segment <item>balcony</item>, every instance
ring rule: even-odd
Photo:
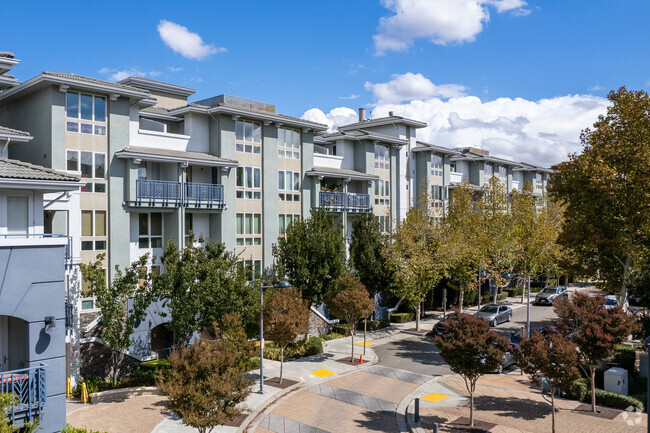
[[[360,194],[324,191],[320,191],[319,207],[321,207],[328,211],[335,212],[370,212],[370,198],[368,194]]]
[[[211,208],[224,209],[224,190],[223,185],[217,184],[189,183],[185,183],[184,207],[204,208]]]
[[[460,172],[450,172],[450,183],[462,183],[463,178],[463,174]]]
[[[147,205],[153,207],[157,205],[164,207],[179,207],[181,204],[181,182],[176,182],[138,179],[136,182],[136,206],[140,206]],[[145,202],[148,204],[143,204]]]
[[[35,367],[4,372],[0,372],[0,394],[13,394],[17,397],[15,402],[9,406],[6,412],[10,423],[18,426],[26,422],[32,421],[43,414],[45,408],[47,392],[46,391],[46,365],[42,364],[41,367]]]
[[[512,190],[517,190],[521,189],[519,187],[519,181],[517,181],[513,180],[512,183]]]

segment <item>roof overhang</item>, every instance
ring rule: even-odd
[[[456,157],[452,157],[451,160],[452,162],[457,161],[463,161],[463,160],[479,162],[479,161],[486,162],[491,162],[503,165],[506,165],[514,167],[520,167],[521,164],[513,161],[509,161],[501,159],[488,156],[478,156],[474,157],[462,156],[458,156]]]
[[[0,141],[6,141],[10,143],[22,143],[27,142],[33,139],[34,138],[30,135],[22,135],[6,134],[0,133]]]
[[[122,159],[137,159],[149,161],[176,163],[181,163],[207,166],[220,167],[236,167],[240,165],[237,161],[224,159],[219,158],[219,159],[206,160],[196,156],[193,152],[188,152],[178,151],[179,155],[175,156],[167,155],[159,155],[133,150],[123,149],[115,153],[115,157]],[[183,153],[186,155],[181,155]]]
[[[75,181],[59,181],[36,179],[6,178],[0,178],[0,185],[2,188],[21,189],[43,190],[52,191],[72,191],[77,190],[82,186],[86,184],[85,182]]]
[[[313,167],[312,169],[305,172],[305,175],[310,176],[326,177],[346,179],[355,180],[359,180],[376,181],[380,180],[379,176],[353,171],[352,170],[340,171],[328,169],[327,167]]]
[[[0,74],[6,73],[19,63],[20,63],[20,60],[10,57],[8,57],[0,56]]]
[[[144,79],[140,77],[129,77],[118,82],[118,83],[155,91],[167,93],[184,97],[188,97],[196,93],[195,89],[190,88],[169,83],[161,82],[153,80]]]
[[[398,146],[403,146],[408,144],[408,141],[404,139],[395,138],[387,136],[368,133],[369,134],[361,135],[357,136],[344,134],[327,137],[322,137],[319,139],[323,142],[331,143],[343,139],[359,141],[364,140],[368,141],[394,144]]]
[[[399,124],[402,124],[416,128],[424,128],[428,126],[427,123],[411,119],[405,118],[385,118],[387,119],[373,120],[369,120],[364,123],[356,123],[348,125],[344,125],[337,128],[342,131],[356,129],[362,129],[366,127],[370,127]]]
[[[437,147],[429,146],[418,146],[411,149],[412,152],[424,152],[439,153],[453,155],[461,155],[461,153],[457,151],[436,146]]]

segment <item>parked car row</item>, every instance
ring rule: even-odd
[[[556,286],[552,287],[547,287],[540,291],[535,297],[534,303],[540,305],[553,305],[557,299],[568,298],[568,292],[566,287],[562,286]]]

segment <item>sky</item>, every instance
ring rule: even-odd
[[[197,89],[191,102],[223,93],[275,104],[278,112],[327,124],[332,129],[356,119],[356,109],[364,106],[372,117],[383,117],[389,112],[426,122],[429,126],[418,131],[419,140],[450,147],[479,146],[497,156],[549,166],[580,150],[579,134],[607,110],[607,93],[622,86],[636,90],[650,90],[650,25],[650,2],[643,0],[425,0],[235,1],[113,1],[109,2],[37,1],[9,2],[2,7],[5,17],[0,50],[12,51],[22,62],[11,71],[22,82],[45,70],[73,73],[114,81],[130,76],[143,76]]]

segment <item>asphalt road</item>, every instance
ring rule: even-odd
[[[373,348],[379,359],[379,364],[388,367],[400,369],[433,376],[451,374],[451,370],[440,356],[432,337],[420,336],[413,337],[381,345]],[[526,308],[519,308],[513,311],[513,318],[512,322],[499,324],[494,330],[509,338],[511,332],[526,325]],[[530,310],[531,318],[531,327],[540,326],[542,321],[549,320],[556,317],[551,306],[536,306],[531,304]]]

